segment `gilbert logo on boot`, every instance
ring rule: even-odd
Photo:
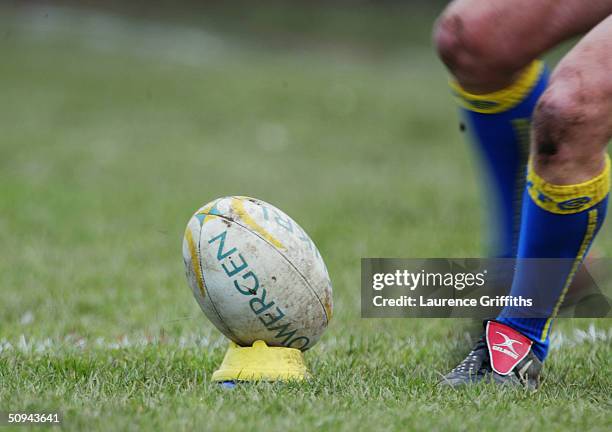
[[[530,350],[533,342],[528,338],[510,327],[494,321],[488,321],[486,331],[486,340],[491,362],[492,369],[500,375],[507,375],[515,368],[518,363],[526,357]]]
[[[516,340],[512,339],[505,334],[501,332],[497,331],[496,333],[504,338],[504,342],[495,344],[490,349],[501,352],[515,359],[520,356],[514,348],[514,344],[522,345],[522,343]]]

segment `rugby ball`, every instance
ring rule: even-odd
[[[307,350],[318,341],[332,316],[332,288],[326,267],[315,244],[299,225],[282,211],[267,203],[253,198],[238,196],[218,198],[200,208],[188,222],[183,242],[183,254],[187,278],[196,300],[207,317],[223,334],[240,346],[249,346],[260,339],[270,346],[281,346]]]

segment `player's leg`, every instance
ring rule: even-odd
[[[525,193],[518,258],[562,258],[551,271],[543,272],[540,265],[519,260],[510,295],[537,298],[546,292],[543,314],[535,318],[523,308],[505,308],[497,321],[488,322],[485,335],[461,364],[445,377],[445,384],[459,385],[489,377],[501,383],[523,383],[533,388],[537,385],[540,368],[547,353],[551,319],[555,315],[577,267],[585,256],[605,217],[610,185],[610,163],[606,151],[607,142],[612,138],[612,76],[609,72],[612,68],[612,15],[594,28],[561,62],[552,76],[550,85],[541,98],[535,111],[531,157]]]
[[[484,162],[489,179],[483,183],[489,185],[488,195],[485,200],[491,208],[492,242],[492,255],[511,258],[516,255],[521,200],[527,151],[529,123],[536,103],[547,85],[547,73],[542,62],[533,62],[539,55],[561,41],[591,28],[612,11],[612,0],[592,1],[586,8],[583,0],[568,0],[561,2],[554,0],[456,0],[449,5],[436,24],[434,40],[440,56],[455,79],[452,86],[460,105],[465,125]]]
[[[612,16],[609,16],[582,39],[560,63],[552,75],[549,87],[539,101],[534,116],[533,140],[519,245],[519,258],[567,258],[567,264],[559,267],[547,277],[547,286],[542,286],[542,278],[531,266],[519,262],[511,294],[517,296],[532,297],[543,290],[551,295],[545,298],[545,319],[520,319],[520,310],[508,308],[502,312],[501,321],[517,329],[534,341],[534,351],[541,360],[546,356],[551,319],[556,313],[571,282],[574,272],[586,254],[605,217],[610,185],[610,163],[606,148],[612,136],[612,35]]]
[[[454,1],[438,22],[435,33],[435,41],[441,57],[455,78],[453,86],[474,142],[480,150],[486,166],[491,174],[491,194],[486,200],[497,204],[497,218],[502,222],[497,232],[498,256],[514,256],[512,242],[519,220],[514,217],[521,212],[520,200],[515,199],[525,179],[525,165],[519,147],[528,141],[528,128],[535,105],[547,85],[546,73],[530,63],[542,53],[566,38],[589,29],[612,13],[612,1],[598,1],[586,3],[580,0],[571,0],[560,2],[545,0],[493,0],[486,2],[475,0]],[[445,383],[454,385],[476,381],[488,375],[501,382],[536,384],[541,363],[529,346],[532,342],[514,329],[499,323],[489,322],[486,334],[461,364],[445,377]],[[500,354],[507,343],[516,350],[521,345],[529,350],[521,352],[520,362],[505,374],[493,373],[488,348],[497,343]],[[502,334],[512,339],[508,342]]]
[[[594,0],[587,3],[581,0],[500,0],[454,0],[446,9],[437,21],[434,31],[434,40],[441,58],[458,82],[466,91],[477,94],[494,92],[509,86],[514,83],[519,73],[536,58],[562,41],[574,35],[584,33],[601,21],[612,11],[612,3],[608,0]]]

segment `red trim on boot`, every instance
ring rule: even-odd
[[[492,369],[497,373],[504,376],[510,374],[517,364],[527,356],[534,342],[519,332],[508,326],[495,321],[488,321],[486,328],[486,341],[489,353]]]

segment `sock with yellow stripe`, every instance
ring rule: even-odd
[[[492,256],[511,258],[516,257],[520,221],[522,192],[523,192],[528,150],[530,121],[537,102],[547,85],[548,79],[548,72],[543,62],[535,61],[523,71],[514,84],[507,88],[493,93],[477,95],[465,91],[456,82],[451,82],[451,88],[461,109],[461,114],[468,133],[482,160],[489,181],[483,183],[489,185],[485,200],[490,210],[490,225],[493,229],[490,236]]]
[[[546,301],[542,310],[537,312],[537,317],[525,317],[525,311],[515,307],[505,307],[497,320],[516,329],[534,341],[533,348],[534,354],[543,361],[548,351],[551,323],[563,301],[566,292],[578,267],[586,255],[605,218],[610,186],[610,158],[606,156],[605,170],[590,181],[574,185],[555,185],[547,182],[537,175],[530,165],[528,173],[526,188],[523,201],[522,216],[517,265],[510,295],[528,298],[542,298],[543,294]],[[555,258],[559,264],[554,266],[554,271],[543,274],[543,270],[520,258]]]

